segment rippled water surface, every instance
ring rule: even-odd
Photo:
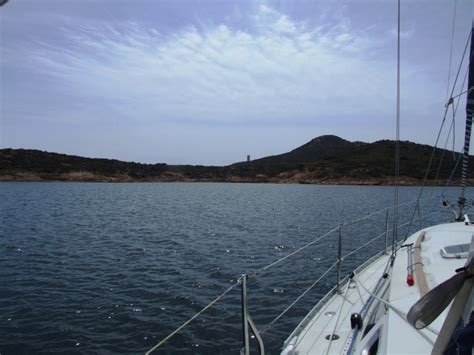
[[[306,244],[342,222],[347,222],[392,204],[393,188],[385,187],[249,184],[162,183],[136,184],[65,183],[0,183],[0,354],[64,353],[143,353],[236,281],[238,275],[260,268]],[[335,260],[337,233],[332,233],[329,237],[249,280],[249,312],[260,329],[279,314]],[[217,304],[162,347],[162,353],[238,353],[241,346],[240,290],[236,287]],[[335,275],[331,273],[263,335],[269,353],[277,353],[287,336],[319,298],[334,285]],[[357,224],[343,226],[343,255],[348,253],[385,230],[385,212]],[[383,247],[383,237],[344,261],[344,274]],[[415,199],[418,187],[405,187],[400,192],[401,203]],[[427,223],[451,217],[448,211],[430,217]],[[401,216],[405,221],[413,210],[402,207]],[[432,204],[425,202],[420,215],[428,213]],[[454,201],[457,190],[449,189],[446,194]],[[436,187],[432,197],[437,197],[442,190]],[[438,202],[434,211],[440,211]]]

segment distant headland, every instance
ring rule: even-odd
[[[351,142],[332,135],[324,135],[316,138],[290,152],[225,166],[180,165],[156,164],[145,164],[108,159],[89,158],[27,149],[0,149],[0,181],[72,181],[95,182],[238,182],[261,183],[338,184],[379,185],[393,185],[395,141],[383,140],[372,143]],[[417,185],[422,182],[432,151],[432,146],[403,141],[400,144],[400,172],[402,185]],[[444,184],[456,163],[457,153],[439,149],[434,157],[428,183],[433,185]],[[473,157],[470,157],[470,167],[474,162]]]

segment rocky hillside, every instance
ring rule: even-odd
[[[24,149],[0,149],[0,180],[7,181],[15,180],[26,181],[56,180],[65,181],[103,181],[124,182],[147,181],[195,181],[240,182],[308,183],[345,184],[393,184],[395,141],[383,140],[372,143],[351,142],[335,136],[321,136],[287,153],[266,157],[249,162],[241,162],[224,167],[156,164],[145,164],[106,159],[97,159]],[[400,172],[403,184],[418,184],[422,181],[433,147],[404,141],[400,143]],[[457,158],[452,152],[438,150],[429,177],[430,183],[441,184],[449,176]],[[437,181],[435,179],[441,156],[443,156],[443,163],[440,168]],[[471,156],[470,165],[474,164]]]
[[[249,163],[243,163],[253,166],[274,166],[278,165],[295,166],[303,163],[315,162],[326,159],[341,157],[348,154],[356,148],[363,145],[367,145],[367,143],[355,142],[350,142],[339,137],[331,135],[327,135],[318,137],[299,147],[287,153],[257,159]],[[240,165],[238,163],[233,165]]]

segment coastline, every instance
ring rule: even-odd
[[[396,185],[392,177],[368,178],[334,177],[312,178],[306,178],[303,176],[281,177],[270,177],[262,175],[255,178],[245,178],[238,176],[228,176],[224,178],[194,178],[175,173],[165,174],[158,176],[138,178],[134,178],[128,175],[121,175],[107,176],[95,174],[88,172],[72,172],[64,174],[38,174],[27,172],[17,172],[19,173],[0,175],[0,182],[72,182],[115,183],[149,183],[153,182],[166,183],[174,183],[178,182],[189,183],[250,183],[273,184],[296,184],[319,185],[348,185],[371,186],[391,186]],[[418,186],[422,185],[423,181],[412,177],[400,177],[399,186]],[[427,180],[425,185],[432,186],[444,186],[447,181],[439,179],[437,180]],[[456,186],[460,182],[453,180],[449,186]]]
[[[289,184],[387,186],[395,185],[391,160],[386,158],[393,152],[395,142],[384,140],[372,143],[352,142],[346,141],[336,136],[321,136],[287,153],[224,166],[184,165],[171,165],[164,163],[149,164],[102,158],[90,158],[29,149],[0,149],[0,181],[27,181],[47,182],[51,181],[127,183],[146,182],[205,182],[228,183],[262,183]],[[452,151],[440,150],[437,155],[433,155],[434,147],[408,142],[402,142],[403,150],[402,159],[405,163],[402,167],[398,184],[402,186],[413,186],[422,185],[427,165],[438,168],[429,175],[425,185],[438,186],[445,186],[447,179],[453,175],[453,168],[457,169],[459,177],[461,168],[455,165],[456,155],[451,159],[443,159],[444,156],[451,157]],[[460,178],[456,178],[450,184],[456,184]],[[470,157],[472,167],[474,165],[474,157]]]

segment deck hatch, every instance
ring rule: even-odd
[[[446,246],[442,248],[441,248],[440,252],[442,257],[447,258],[467,258],[467,257],[469,253],[470,244],[466,243],[467,244],[461,244]]]

